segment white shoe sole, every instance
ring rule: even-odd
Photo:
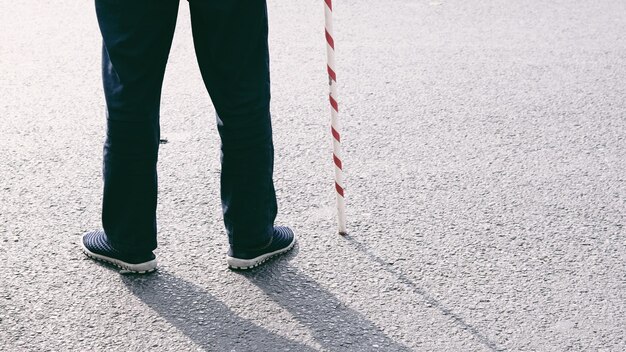
[[[142,263],[137,264],[133,264],[129,263],[113,258],[102,255],[92,252],[86,247],[81,238],[81,246],[84,253],[89,257],[93,259],[113,265],[119,268],[121,274],[146,274],[155,271],[157,266],[157,262],[156,258],[150,261]]]
[[[295,233],[291,243],[287,247],[271,252],[262,255],[251,259],[243,259],[227,256],[227,262],[228,266],[232,269],[243,270],[251,269],[256,267],[262,264],[273,257],[284,253],[292,249],[296,242],[296,238]]]

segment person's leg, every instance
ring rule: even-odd
[[[267,42],[267,16],[265,0],[236,0],[222,1],[190,0],[191,15],[195,48],[202,75],[217,112],[218,128],[222,143],[221,148],[222,153],[221,194],[224,220],[231,247],[254,248],[266,245],[272,236],[277,209],[272,176],[273,172],[273,148],[271,123],[269,107],[270,99],[269,58]]]
[[[159,112],[162,81],[176,23],[179,0],[95,0],[97,16],[103,39],[102,66],[103,83],[107,107],[107,133],[104,148],[104,161],[103,166],[104,186],[102,220],[104,231],[111,245],[121,252],[150,252],[156,248],[157,158],[159,142]]]
[[[273,167],[274,155],[270,109],[270,91],[267,12],[265,0],[232,0],[226,1],[190,0],[194,44],[203,79],[216,109],[218,128],[222,143],[221,196],[225,227],[229,238],[230,248],[227,261],[232,268],[244,269],[256,266],[273,256],[288,251],[295,244],[295,236],[289,228],[273,226],[277,211],[277,206],[273,180]]]

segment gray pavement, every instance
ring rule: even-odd
[[[301,237],[297,252],[250,273],[234,273],[225,268],[226,241],[219,208],[219,145],[211,103],[203,88],[192,47],[188,9],[183,1],[164,86],[161,134],[170,141],[162,146],[160,157],[159,249],[160,271],[147,277],[122,276],[83,257],[77,244],[81,233],[99,226],[104,108],[99,76],[100,42],[92,1],[1,1],[0,6],[0,351],[534,351],[626,351],[626,31],[626,2],[619,0],[445,1],[383,1],[345,0],[336,2],[336,41],[345,155],[348,238],[336,236],[326,89],[322,1],[269,1],[273,82],[273,109],[276,150],[276,183],[281,211],[277,223],[292,225]]]

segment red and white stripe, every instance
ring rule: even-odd
[[[333,159],[335,167],[335,186],[337,199],[338,221],[339,233],[343,235],[347,234],[346,230],[345,209],[343,175],[343,168],[341,156],[341,141],[338,116],[337,87],[337,83],[335,69],[335,57],[332,14],[333,10],[332,5],[332,0],[325,0],[325,36],[327,44],[327,68],[329,79],[329,86],[330,90],[329,99],[331,109],[331,127],[333,146]]]

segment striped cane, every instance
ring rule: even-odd
[[[339,234],[343,235],[347,235],[346,226],[343,175],[343,170],[341,156],[341,150],[338,114],[337,91],[337,85],[335,69],[335,64],[332,13],[332,0],[325,0],[325,36],[327,44],[327,68],[329,79],[329,98],[331,114],[331,127],[333,146],[333,159],[335,166],[335,184],[337,204]]]

